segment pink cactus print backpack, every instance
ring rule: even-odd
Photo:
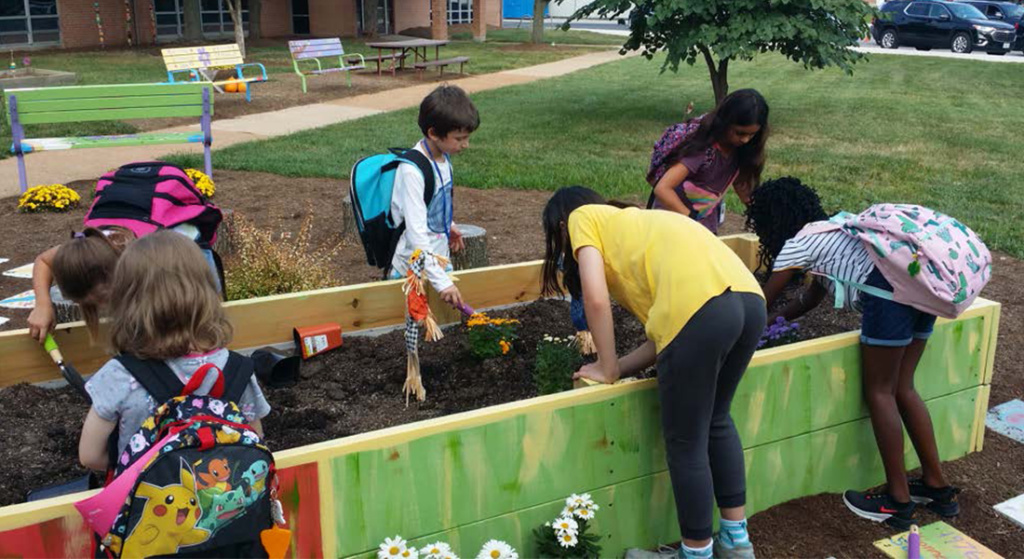
[[[925,207],[907,204],[876,204],[857,215],[842,212],[825,221],[809,224],[798,233],[797,237],[838,230],[861,240],[878,269],[893,287],[892,293],[865,285],[847,282],[831,277],[836,283],[849,283],[858,290],[913,307],[923,312],[950,319],[955,318],[970,306],[991,278],[991,255],[986,246],[972,230],[954,218]],[[843,306],[837,297],[837,306]]]

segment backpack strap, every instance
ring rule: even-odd
[[[228,359],[223,371],[225,378],[225,387],[223,399],[232,402],[238,403],[248,387],[255,372],[255,365],[252,359],[230,350]]]
[[[844,280],[832,275],[823,274],[812,272],[812,274],[826,278],[834,282],[839,288],[835,290],[835,299],[834,308],[839,309],[844,307],[846,303],[846,290],[842,288],[847,285],[865,293],[885,300],[894,301],[894,293],[887,290],[853,281]]]
[[[423,153],[413,148],[411,148],[404,151],[400,156],[401,159],[415,165],[420,171],[424,178],[424,203],[429,206],[436,189],[435,179],[433,167],[428,158]]]
[[[181,394],[185,386],[163,360],[143,360],[129,354],[119,354],[116,358],[140,385],[144,387],[158,404],[165,402]]]

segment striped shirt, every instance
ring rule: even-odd
[[[826,288],[831,296],[835,297],[836,283],[821,276],[830,276],[849,282],[864,283],[874,268],[871,258],[861,241],[840,231],[832,231],[794,238],[787,241],[774,263],[773,271],[796,269],[808,270],[815,275],[815,280],[821,282]],[[844,285],[840,288],[845,290],[846,308],[860,310],[860,291],[850,285]]]

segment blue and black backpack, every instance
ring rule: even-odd
[[[429,206],[435,191],[434,171],[428,158],[416,149],[389,148],[388,153],[374,155],[360,159],[353,166],[350,177],[350,200],[361,241],[365,250],[368,264],[381,268],[386,279],[399,240],[405,229],[405,223],[396,226],[391,215],[391,204],[396,171],[401,164],[414,165],[424,176],[424,202]]]

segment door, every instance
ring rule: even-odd
[[[926,34],[925,38],[929,46],[938,47],[945,47],[950,45],[956,24],[954,23],[952,13],[944,6],[936,3],[930,5],[929,22],[926,28]]]
[[[368,34],[370,29],[376,27],[376,34],[383,35],[394,33],[394,6],[392,0],[357,0],[356,4],[357,16],[360,34],[364,35]],[[372,10],[365,9],[367,2],[376,2],[377,6],[376,11],[376,22],[369,21],[373,18]]]
[[[903,24],[898,26],[898,30],[900,34],[900,39],[903,44],[911,46],[921,46],[929,11],[929,4],[922,2],[913,2],[904,10]]]
[[[310,35],[310,25],[309,4],[308,0],[291,0],[292,22],[292,32],[296,35]]]

